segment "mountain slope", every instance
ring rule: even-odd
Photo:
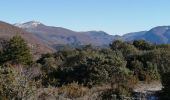
[[[122,38],[127,41],[132,41],[136,39],[142,39],[144,34],[148,31],[139,31],[141,32],[136,32],[128,33],[123,35]]]
[[[19,24],[16,24],[14,25],[23,29],[28,32],[32,33],[44,43],[50,46],[55,47],[58,45],[71,45],[75,46],[91,44],[95,46],[103,46],[108,45],[114,40],[119,39],[127,41],[130,41],[142,39],[152,43],[160,44],[165,43],[170,43],[170,26],[160,26],[150,29],[152,30],[146,31],[134,32],[126,34],[122,36],[114,35],[110,35],[105,32],[101,31],[95,31],[79,32],[73,31],[65,28],[59,27],[48,26],[43,24],[39,22],[33,21],[28,22]]]
[[[170,43],[170,42],[168,42],[170,39],[168,36],[170,30],[170,26],[159,26],[157,27],[156,27],[152,29],[145,33],[145,35],[143,37],[144,39],[153,43],[161,44],[164,43],[165,44],[166,43]]]
[[[114,37],[104,32],[98,31],[81,32],[77,32],[67,29],[60,27],[47,26],[39,22],[31,21],[29,22],[28,22],[20,24],[14,24],[17,26],[29,32],[33,33],[36,37],[40,39],[45,43],[46,43],[51,46],[60,45],[84,45],[91,44],[96,46],[100,46],[107,45],[113,41]]]
[[[103,31],[90,31],[82,33],[88,35],[91,39],[97,43],[97,44],[106,45],[110,44],[113,40],[117,39],[117,37],[112,35],[110,35]]]
[[[41,43],[41,41],[30,33],[23,30],[10,24],[0,21],[0,38],[3,39],[9,39],[17,34],[21,35],[26,41],[30,47],[34,55],[38,56],[39,55],[44,53],[51,52],[54,50],[50,48],[46,45]]]
[[[161,44],[166,44],[170,43],[170,26],[157,26],[159,27],[155,27],[148,31],[136,32],[123,35],[123,39],[129,41],[137,40],[142,39],[152,43]]]

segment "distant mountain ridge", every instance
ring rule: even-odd
[[[133,33],[123,35],[124,39],[128,41],[130,41],[142,39],[152,43],[161,44],[169,44],[170,42],[170,26],[159,26],[155,27],[151,29],[148,31],[144,31]]]
[[[108,45],[113,41],[119,39],[126,41],[130,41],[142,39],[148,41],[152,43],[160,44],[165,43],[170,43],[170,26],[160,26],[150,29],[152,30],[146,31],[135,32],[124,34],[123,36],[115,35],[111,35],[103,31],[96,31],[78,32],[74,31],[64,28],[60,27],[48,26],[39,22],[35,21],[31,21],[29,22],[18,24],[13,24],[16,26],[23,29],[24,30],[31,33],[45,43],[53,47],[57,46],[58,45],[75,45],[73,46],[80,45],[85,45],[90,44],[96,46],[103,46]]]
[[[16,26],[20,28],[24,29],[24,30],[34,34],[37,37],[41,39],[41,40],[49,45],[53,46],[58,45],[84,45],[91,44],[96,46],[100,46],[107,45],[113,41],[115,39],[114,36],[110,35],[105,32],[101,31],[97,31],[79,32],[73,31],[65,28],[59,27],[48,26],[41,23],[39,22],[32,21],[21,24],[13,24]]]

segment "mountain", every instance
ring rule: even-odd
[[[31,33],[24,31],[24,30],[12,25],[5,22],[0,21],[0,37],[1,39],[5,39],[7,40],[16,35],[17,34],[21,35],[26,41],[30,47],[33,53],[33,55],[38,56],[44,53],[52,52],[53,50],[52,48],[48,47],[49,46],[44,44],[40,41],[42,40],[40,40]]]
[[[142,37],[147,31],[142,31],[138,32],[134,32],[125,34],[121,37],[126,41],[132,41],[137,39],[141,39]]]
[[[170,43],[170,26],[159,26],[155,27],[148,31],[144,31],[138,32],[130,33],[123,35],[123,39],[129,41],[137,40],[142,39],[152,43],[161,44],[166,44]]]
[[[160,26],[156,27],[150,30],[146,33],[145,34],[143,37],[144,39],[153,43],[161,44],[164,43],[162,44],[170,43],[170,37],[169,39],[170,33],[170,26]]]
[[[14,24],[16,26],[20,28],[33,28],[39,26],[37,25],[41,25],[43,24],[37,21],[29,21],[31,22],[27,22],[22,24],[18,23]]]
[[[103,31],[90,31],[82,33],[87,35],[94,41],[98,44],[101,45],[107,45],[109,44],[114,40],[116,39],[119,38],[114,35],[110,35],[107,33]]]
[[[48,26],[36,21],[32,21],[28,22],[19,24],[15,24],[15,26],[16,26],[23,29],[28,32],[32,33],[38,38],[45,43],[53,47],[57,46],[58,45],[84,45],[91,44],[95,46],[100,46],[107,45],[112,42],[115,38],[115,37],[106,33],[102,31],[97,31],[79,32],[73,31],[65,28],[59,27]]]
[[[51,47],[57,47],[62,45],[77,46],[90,44],[95,46],[99,46],[104,47],[102,46],[107,46],[114,40],[120,39],[125,41],[129,41],[138,40],[142,39],[152,43],[160,44],[165,43],[170,43],[170,26],[161,26],[155,27],[148,31],[142,31],[129,33],[122,35],[124,36],[114,35],[110,35],[107,33],[103,31],[95,31],[79,32],[73,31],[65,28],[59,27],[49,26],[45,25],[40,22],[34,21],[24,23],[16,24],[14,25],[26,31],[31,33],[42,42],[45,44],[49,45]]]

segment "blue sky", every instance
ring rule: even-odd
[[[0,20],[12,23],[24,22],[32,20],[36,20],[48,25],[63,27],[77,31],[98,30],[102,30],[107,32],[110,34],[121,34],[138,31],[147,30],[153,27],[157,26],[166,25],[170,25],[170,0],[2,0],[0,4]]]

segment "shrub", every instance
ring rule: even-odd
[[[86,51],[84,50],[80,50],[78,55],[72,56],[67,58],[65,63],[63,65],[58,71],[59,77],[63,83],[70,83],[76,81],[80,83],[82,83],[86,85],[92,85],[99,84],[107,82],[109,82],[110,78],[114,76],[115,73],[123,72],[125,68],[126,62],[120,52],[117,52],[109,50],[106,52],[105,52],[102,50],[94,50],[96,51],[90,50]]]
[[[116,88],[112,89],[109,89],[102,92],[99,97],[103,98],[101,99],[104,100],[124,100],[123,97],[131,97],[132,96],[131,92],[132,94],[132,89],[129,88],[126,84],[124,85],[120,84],[122,85],[118,85]]]
[[[169,92],[170,88],[170,72],[166,72],[168,73],[161,74],[161,80],[162,78],[161,82],[162,80],[163,89],[161,95],[160,100],[170,100],[170,90]]]
[[[149,43],[144,40],[135,40],[134,42],[133,40],[133,45],[140,50],[152,50],[156,47],[155,46]]]
[[[11,100],[14,99],[27,99],[31,96],[32,96],[36,88],[34,82],[35,81],[32,81],[26,76],[21,72],[19,72],[15,69],[14,68],[12,65],[8,64],[4,64],[4,65],[0,67],[0,84],[1,82],[0,87],[0,96]]]
[[[117,41],[113,41],[111,45],[110,43],[110,48],[115,51],[121,51],[124,57],[126,58],[135,54],[138,54],[140,52],[136,49],[138,48],[133,47],[135,46],[129,43],[120,41],[121,40],[115,40]]]

